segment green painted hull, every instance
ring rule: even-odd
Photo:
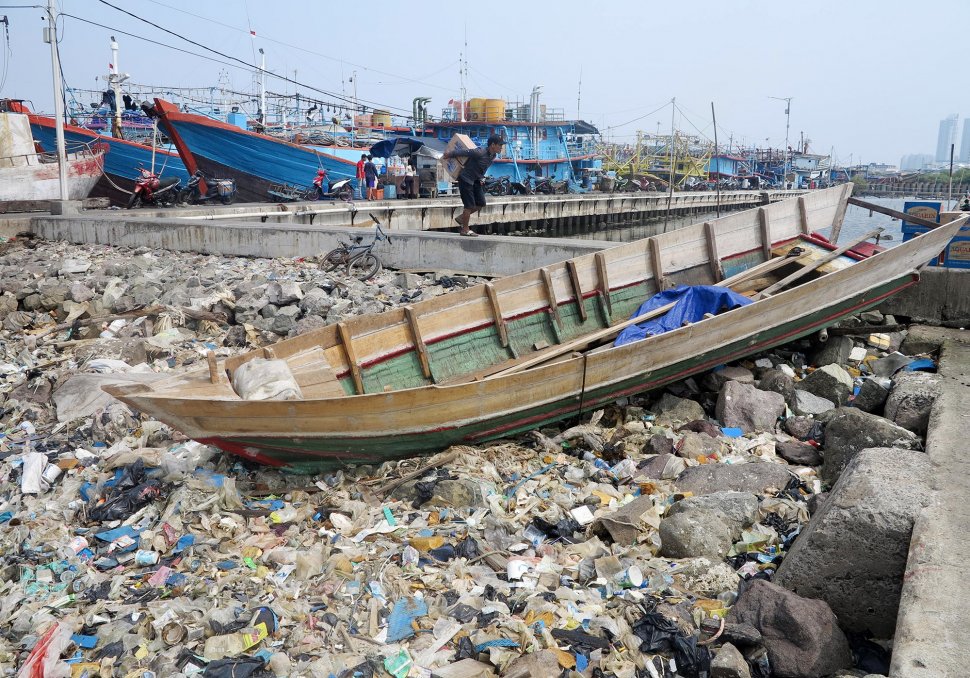
[[[521,408],[501,416],[473,421],[460,426],[446,427],[406,434],[354,436],[298,437],[287,436],[245,437],[206,437],[199,440],[243,457],[298,472],[314,472],[348,464],[378,464],[384,461],[438,452],[454,444],[475,444],[526,431],[594,409],[617,398],[655,389],[724,363],[780,345],[827,327],[842,317],[873,307],[889,296],[915,282],[914,276],[907,274],[875,288],[792,321],[738,337],[730,343],[699,355],[691,355],[670,365],[654,370],[641,370],[625,379],[584,393],[582,397],[571,395],[539,406],[522,403]],[[436,346],[436,377],[457,369],[459,359],[463,360],[462,371],[468,373],[470,359],[490,365],[508,356],[494,338],[494,328],[450,338],[451,346]],[[401,388],[401,380],[411,381],[408,386],[424,386],[417,360],[409,353],[392,359],[364,375],[365,383],[378,392],[385,382]],[[612,295],[613,316],[629,316],[645,295],[636,286]],[[581,334],[589,331],[587,323],[610,324],[604,305],[597,302],[602,317],[580,324],[577,317],[563,325],[562,334]],[[529,327],[510,328],[510,343],[514,350],[516,342],[536,341],[537,332],[543,332],[538,322],[529,321]],[[473,344],[475,351],[470,354],[466,350]]]

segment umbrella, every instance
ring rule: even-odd
[[[424,155],[437,158],[443,154],[447,143],[431,137],[426,138],[410,137],[397,137],[383,140],[373,145],[370,150],[370,154],[374,157],[388,158],[392,156],[407,156],[413,154]]]

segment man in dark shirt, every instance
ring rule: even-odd
[[[376,166],[372,161],[372,156],[368,155],[367,160],[364,166],[364,170],[367,190],[366,197],[367,200],[373,200],[376,188],[378,172]]]
[[[467,236],[477,236],[478,234],[470,229],[469,224],[472,214],[482,209],[486,204],[483,182],[483,177],[497,155],[501,152],[505,142],[501,135],[493,134],[488,139],[486,147],[480,148],[457,150],[443,155],[445,159],[457,157],[467,157],[466,161],[458,176],[459,190],[464,209],[462,213],[456,220],[460,226],[460,235]]]

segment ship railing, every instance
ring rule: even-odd
[[[58,163],[58,157],[56,152],[36,151],[32,153],[13,155],[0,157],[0,167],[21,167],[39,163],[43,164]],[[109,146],[102,142],[75,142],[65,141],[65,151],[68,159],[92,158],[107,152]]]

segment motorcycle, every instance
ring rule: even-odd
[[[229,205],[234,201],[236,194],[236,185],[234,179],[224,178],[207,178],[202,171],[198,170],[190,179],[187,186],[178,193],[178,203],[190,202],[195,203],[203,203],[217,198],[223,205]],[[201,186],[204,179],[206,191],[203,196]]]
[[[336,181],[328,181],[326,191],[323,187],[327,174],[325,170],[319,169],[313,182],[315,188],[317,200],[336,198],[345,201],[350,201],[353,196],[353,190],[351,179],[344,179]]]
[[[511,181],[506,177],[495,177],[485,176],[483,182],[483,190],[490,195],[497,196],[509,195],[512,191]]]
[[[532,195],[533,191],[530,178],[526,177],[521,181],[512,181],[510,184],[512,194],[517,195]]]
[[[175,202],[178,198],[181,181],[178,177],[161,177],[146,168],[139,168],[141,176],[137,179],[132,193],[127,204],[128,209],[136,208],[144,204],[160,205],[170,202]]]
[[[554,181],[548,177],[536,177],[535,179],[534,192],[538,194],[552,194],[556,192],[556,186]]]

